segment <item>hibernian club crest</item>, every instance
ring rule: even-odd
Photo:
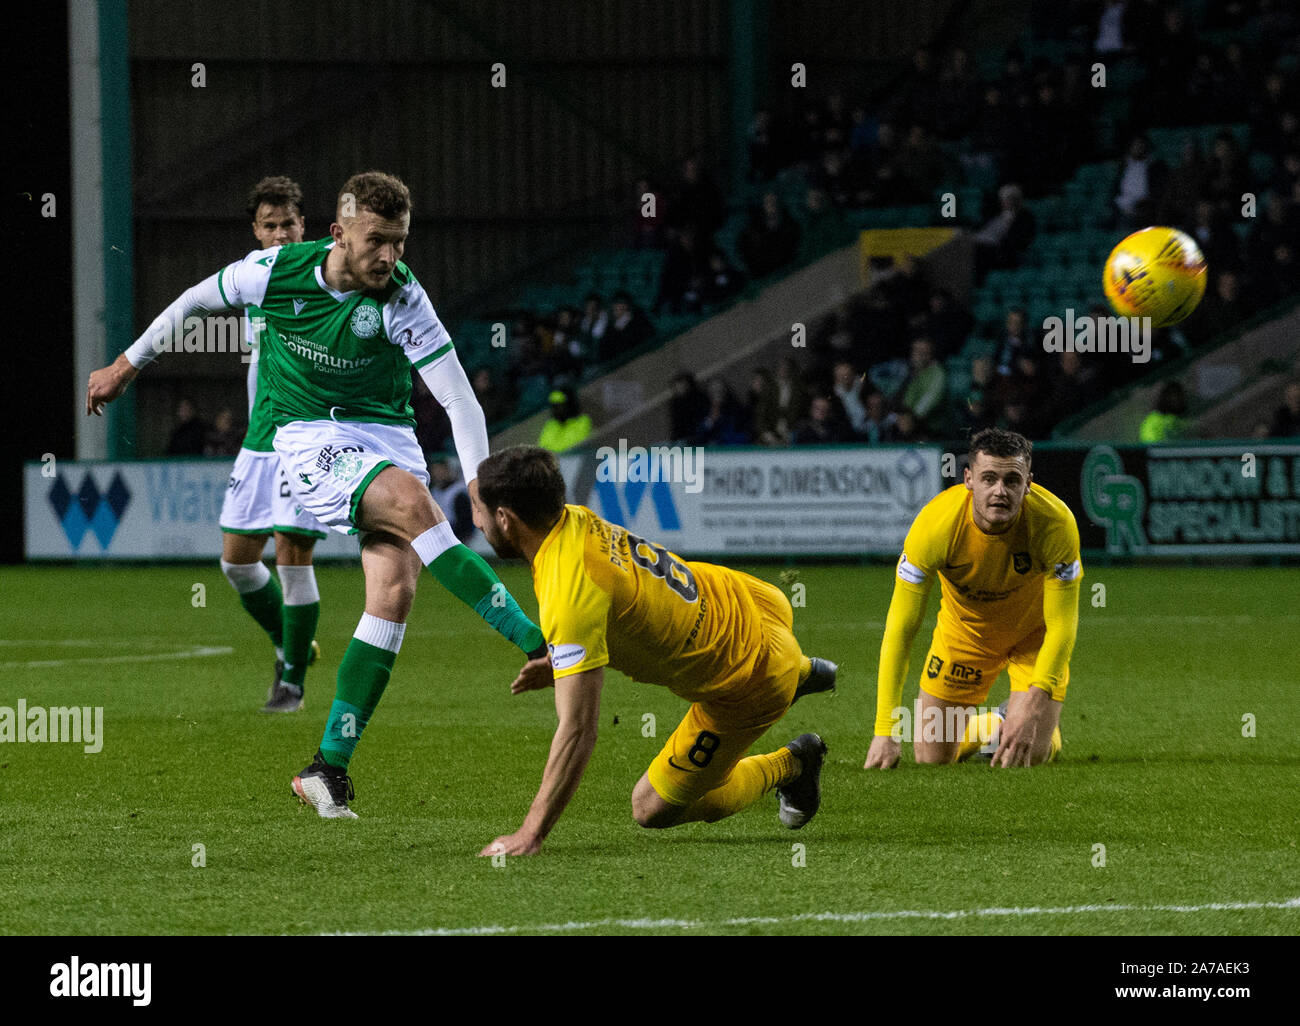
[[[355,454],[343,454],[336,457],[330,471],[333,477],[340,482],[347,482],[357,475],[362,467],[362,460],[360,456]]]
[[[378,334],[381,326],[381,318],[379,310],[374,305],[362,304],[355,309],[350,322],[351,330],[358,338],[367,339],[371,338]]]

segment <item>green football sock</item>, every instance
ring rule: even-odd
[[[336,691],[320,748],[324,760],[331,765],[346,769],[361,735],[388,684],[397,653],[370,644],[354,637],[345,652],[338,673]]]
[[[319,619],[320,602],[313,602],[301,605],[284,605],[283,610],[283,622],[284,671],[282,677],[284,683],[303,686],[312,645]]]
[[[283,620],[282,616],[283,604],[281,586],[274,575],[269,575],[266,584],[257,590],[238,594],[244,608],[267,633],[276,647],[280,648],[283,643]]]
[[[483,558],[462,543],[449,548],[431,562],[429,568],[439,583],[478,614],[494,629],[526,653],[534,651],[546,642],[542,632],[523,612],[516,601]]]

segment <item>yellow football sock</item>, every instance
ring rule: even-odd
[[[1061,732],[1059,726],[1054,729],[1051,740],[1051,747],[1047,762],[1055,761],[1061,751],[1063,742]]]
[[[958,761],[964,760],[977,753],[988,741],[1004,720],[1000,713],[993,711],[976,715],[969,718],[958,752]]]
[[[812,670],[810,658],[805,655],[801,655],[800,660],[797,683],[801,685],[807,680]]]
[[[793,782],[801,772],[801,763],[788,748],[783,747],[770,754],[747,757],[737,764],[724,784],[707,793],[686,808],[680,822],[714,822],[731,815],[749,806],[776,787]]]

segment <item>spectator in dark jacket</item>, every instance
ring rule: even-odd
[[[1000,210],[998,214],[986,223],[974,234],[976,271],[981,277],[986,270],[1013,267],[1019,262],[1020,255],[1031,243],[1036,233],[1036,218],[1025,206],[1023,193],[1018,185],[1009,183],[1002,186],[998,193]]]
[[[702,166],[697,158],[691,157],[683,162],[680,178],[668,212],[668,225],[676,229],[693,228],[700,240],[711,240],[714,233],[722,226],[725,215],[725,206],[722,193]]]
[[[1269,432],[1270,437],[1300,437],[1300,381],[1292,381],[1285,387],[1283,404],[1275,411]]]
[[[222,408],[217,414],[212,427],[207,433],[204,446],[204,454],[208,456],[238,456],[244,432],[235,422],[233,411],[229,408]]]
[[[1005,322],[1005,327],[1001,345],[997,353],[994,365],[997,374],[1004,377],[1012,374],[1018,357],[1030,352],[1033,348],[1026,310],[1021,307],[1014,307],[1008,311]]]
[[[742,291],[745,285],[745,276],[730,264],[720,250],[715,249],[709,254],[708,263],[701,290],[701,297],[704,303],[710,305],[721,305]]]
[[[458,460],[439,453],[429,464],[430,482],[429,489],[435,501],[446,517],[456,538],[462,542],[467,542],[475,532],[472,505],[462,476],[459,471]]]
[[[945,287],[931,290],[926,311],[914,325],[921,334],[931,339],[935,346],[936,355],[941,359],[957,354],[962,349],[973,326],[973,321],[969,312],[956,304],[951,293]]]
[[[601,296],[593,292],[585,296],[583,312],[578,324],[578,334],[583,352],[591,359],[597,359],[604,336],[609,324],[609,313]]]
[[[1202,345],[1246,319],[1254,310],[1237,273],[1229,269],[1212,275],[1209,289],[1198,310],[1185,323],[1182,330],[1193,346]]]
[[[743,445],[750,441],[743,409],[736,400],[729,385],[723,378],[715,378],[709,381],[706,390],[709,404],[703,417],[697,425],[692,444],[697,445]]]
[[[656,314],[667,312],[678,314],[684,311],[697,313],[701,301],[699,292],[707,264],[707,249],[701,248],[695,227],[687,226],[672,232],[660,279],[660,286],[654,309]],[[687,301],[690,292],[692,301]]]
[[[776,377],[777,401],[780,418],[780,433],[787,434],[804,418],[808,403],[808,394],[803,378],[793,357],[786,356],[779,362]]]
[[[838,444],[846,441],[848,437],[846,428],[836,416],[834,406],[830,397],[821,394],[812,400],[807,418],[802,421],[793,433],[792,445],[821,445]]]
[[[687,372],[680,372],[672,379],[672,397],[670,401],[670,431],[673,444],[684,444],[694,436],[697,427],[708,408],[708,397],[698,384],[694,376]]]
[[[752,439],[755,444],[769,446],[785,446],[789,439],[781,426],[781,417],[775,380],[772,372],[765,367],[758,367],[753,373],[747,398],[747,415]]]
[[[655,329],[644,313],[633,304],[630,294],[622,290],[612,297],[609,323],[600,346],[600,361],[604,361],[616,358],[639,347],[653,337]]]
[[[739,239],[739,250],[751,275],[756,278],[768,275],[790,264],[797,254],[800,230],[773,191],[763,195],[761,205],[751,211],[749,222]]]
[[[1043,407],[1048,420],[1053,426],[1066,420],[1085,409],[1100,398],[1100,384],[1096,368],[1085,362],[1083,357],[1077,352],[1067,350],[1060,353],[1058,362],[1049,384]]]
[[[193,401],[188,398],[182,398],[177,405],[175,425],[170,436],[166,451],[168,456],[203,456],[208,427],[207,423],[200,417]]]
[[[474,373],[472,384],[476,398],[483,411],[486,423],[490,425],[501,421],[510,416],[514,409],[514,403],[506,387],[497,382],[491,367],[483,366]]]

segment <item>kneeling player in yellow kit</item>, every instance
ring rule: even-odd
[[[595,745],[605,665],[636,680],[665,686],[692,704],[686,716],[632,792],[633,817],[643,827],[662,828],[693,821],[716,821],[741,810],[776,788],[781,823],[797,830],[812,818],[820,804],[820,773],[826,748],[818,734],[805,734],[772,753],[745,757],[749,747],[803,695],[834,688],[836,665],[804,656],[793,634],[791,605],[779,589],[748,575],[706,563],[690,563],[579,506],[565,504],[565,485],[554,455],[545,449],[520,446],[492,454],[479,466],[475,521],[499,555],[529,561],[551,658],[529,661],[512,687],[515,693],[555,685],[559,722],[538,793],[520,829],[489,844],[480,854],[536,854],[577,788]]]
[[[1032,443],[1014,432],[990,428],[973,437],[964,482],[943,491],[924,507],[910,527],[899,562],[880,655],[875,733],[864,768],[892,768],[899,760],[900,701],[912,642],[924,616],[927,596],[936,576],[942,585],[940,611],[921,679],[920,715],[913,724],[914,755],[918,763],[952,763],[976,753],[990,736],[1000,736],[992,754],[993,766],[1029,766],[1051,760],[1060,749],[1059,719],[1068,681],[1068,664],[1076,636],[1081,574],[1078,525],[1063,501],[1031,481]],[[1011,694],[1004,711],[976,714],[1003,668],[1009,671]]]

